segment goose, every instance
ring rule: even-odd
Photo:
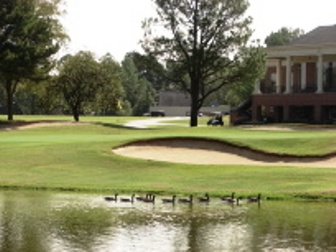
[[[155,203],[155,195],[151,195],[153,196],[143,199],[142,201],[146,203]]]
[[[236,198],[230,198],[226,200],[227,203],[232,204],[236,203],[238,206],[240,202],[241,199],[242,201],[242,197],[238,197]]]
[[[133,203],[134,201],[135,194],[132,194],[131,198],[120,198],[120,201],[123,202],[129,202]]]
[[[189,199],[185,198],[181,198],[177,201],[180,203],[192,203],[193,201],[193,195],[191,195],[190,194]]]
[[[231,196],[225,196],[221,197],[221,200],[224,201],[230,201],[235,198],[235,192],[232,192]]]
[[[198,198],[199,202],[209,202],[210,200],[209,194],[207,192],[204,197],[200,197]]]
[[[113,198],[113,196],[107,196],[103,198],[107,201],[117,201],[117,198],[118,194],[115,194]]]
[[[173,195],[171,199],[166,198],[162,199],[162,203],[173,203],[174,204],[175,203],[176,195]]]
[[[151,194],[147,194],[144,196],[140,196],[136,197],[137,202],[138,201],[142,201],[151,197]]]
[[[246,200],[251,203],[256,202],[260,202],[261,198],[261,194],[260,193],[256,196],[258,197],[250,197]]]

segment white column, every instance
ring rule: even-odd
[[[260,87],[260,81],[258,80],[256,80],[254,86],[254,92],[252,93],[257,94],[261,94]]]
[[[286,89],[285,93],[291,93],[291,75],[292,75],[291,71],[292,69],[291,70],[292,63],[291,65],[291,60],[290,56],[287,56],[286,61]]]
[[[279,94],[281,93],[281,62],[282,64],[281,59],[279,59],[277,60],[276,69],[276,93]]]
[[[305,90],[307,86],[307,63],[305,62],[301,64],[301,90]]]
[[[321,55],[318,56],[317,69],[317,89],[316,93],[321,93],[325,92],[323,90],[323,56]]]

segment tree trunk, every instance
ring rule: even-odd
[[[79,122],[79,111],[78,107],[74,106],[73,105],[72,110],[73,116],[75,121],[78,122]]]
[[[190,122],[190,127],[197,127],[198,125],[198,118],[199,108],[198,104],[199,94],[199,85],[198,81],[194,81],[192,80],[191,86],[192,84],[191,93],[191,103]]]
[[[198,125],[198,110],[197,101],[194,101],[193,97],[192,100],[191,108],[190,119],[190,126],[193,127],[197,127]]]
[[[12,81],[8,80],[6,82],[6,86],[7,110],[7,117],[8,121],[12,121],[14,119],[13,116],[13,96],[15,88],[13,85]]]
[[[73,112],[73,116],[75,121],[78,122],[79,122],[79,114],[77,110]]]

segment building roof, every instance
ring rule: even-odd
[[[292,41],[289,45],[311,45],[332,44],[336,44],[336,25],[331,25],[333,26],[322,26],[318,27],[304,35],[299,38]]]

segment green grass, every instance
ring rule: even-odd
[[[242,195],[255,194],[259,192],[268,197],[336,197],[336,169],[293,167],[275,167],[212,165],[193,165],[143,160],[123,157],[112,154],[111,149],[119,145],[136,140],[149,138],[168,137],[197,137],[218,139],[239,145],[274,153],[282,153],[302,156],[307,155],[324,155],[330,153],[336,153],[336,131],[318,131],[314,128],[296,131],[252,131],[229,127],[200,127],[196,128],[182,127],[188,125],[188,121],[179,122],[177,126],[168,126],[137,130],[123,127],[124,123],[130,120],[137,120],[141,118],[113,117],[82,117],[81,121],[90,122],[94,124],[55,126],[8,131],[0,130],[0,188],[88,191],[109,193],[116,192],[152,192],[166,194],[177,193],[186,194],[191,193],[202,194],[206,192],[216,195],[228,194],[233,191]],[[19,116],[14,119],[22,121],[53,120],[71,121],[71,117]]]

